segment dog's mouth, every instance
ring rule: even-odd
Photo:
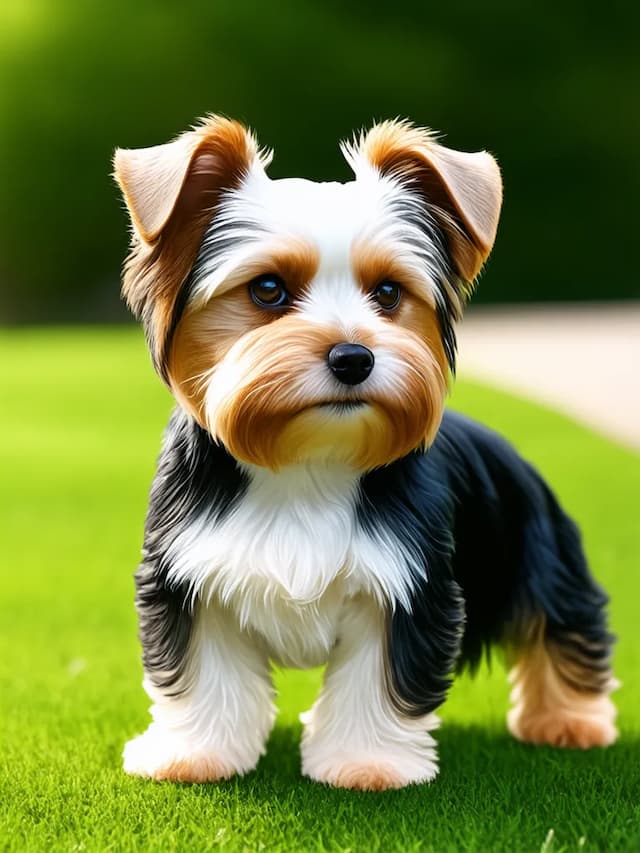
[[[358,399],[351,399],[353,400],[332,401],[328,401],[317,404],[317,407],[338,414],[345,414],[354,411],[367,405],[366,401]]]

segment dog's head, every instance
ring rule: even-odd
[[[116,151],[114,171],[132,217],[133,246],[125,266],[123,292],[133,311],[143,322],[156,368],[171,388],[178,402],[238,460],[274,469],[315,458],[345,462],[363,471],[383,465],[429,443],[437,432],[455,356],[455,325],[475,278],[494,243],[501,201],[501,179],[495,160],[487,153],[461,153],[439,145],[430,132],[402,121],[384,122],[342,148],[356,179],[347,183],[315,183],[300,179],[269,180],[265,171],[271,156],[259,150],[254,137],[238,123],[213,116],[173,142],[148,149]]]

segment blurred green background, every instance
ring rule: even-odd
[[[476,299],[487,302],[625,298],[639,294],[635,269],[636,199],[640,174],[637,47],[638,6],[609,0],[606,4],[571,0],[554,3],[462,0],[455,4],[313,0],[254,3],[241,0],[105,2],[65,0],[2,0],[0,7],[0,321],[9,322],[116,320],[127,316],[118,296],[119,267],[127,246],[126,218],[109,173],[112,148],[146,146],[166,141],[208,111],[223,112],[254,127],[262,143],[276,150],[271,176],[297,175],[318,179],[346,179],[349,172],[338,151],[337,140],[375,119],[402,115],[445,132],[447,145],[468,150],[487,148],[498,156],[505,178],[505,207],[497,245]]]

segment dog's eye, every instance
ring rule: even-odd
[[[401,297],[402,291],[400,285],[394,281],[386,280],[377,285],[372,294],[373,298],[384,311],[391,311],[398,307]]]
[[[249,292],[251,297],[255,304],[262,308],[271,308],[282,307],[288,305],[290,301],[290,297],[282,280],[279,276],[272,274],[267,274],[254,279],[249,285]]]

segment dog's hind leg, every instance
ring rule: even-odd
[[[511,649],[513,665],[509,675],[513,686],[511,697],[513,705],[507,716],[509,730],[516,738],[530,743],[582,748],[611,745],[617,737],[615,725],[616,709],[608,695],[617,685],[609,668],[607,647],[592,643],[582,635],[568,632],[562,640],[551,636],[544,617],[531,623],[529,635]]]
[[[453,574],[463,593],[466,619],[457,669],[475,669],[492,646],[499,645],[506,649],[511,670],[514,706],[508,717],[510,732],[523,741],[585,748],[612,743],[616,739],[615,709],[609,697],[616,684],[610,665],[614,639],[607,626],[607,596],[589,573],[578,530],[538,472],[499,436],[461,416],[450,414],[443,422],[445,444],[436,443],[425,459],[431,464],[429,483],[437,482],[445,471],[449,493],[455,502]]]
[[[608,695],[618,686],[611,669],[611,655],[614,639],[607,629],[606,611],[607,597],[590,575],[576,527],[563,513],[552,495],[548,493],[549,515],[535,519],[525,532],[525,555],[530,564],[516,616],[506,637],[507,656],[512,666],[510,674],[513,706],[508,715],[508,726],[514,737],[527,742],[565,747],[585,748],[611,745],[618,735],[615,727],[616,709]]]

